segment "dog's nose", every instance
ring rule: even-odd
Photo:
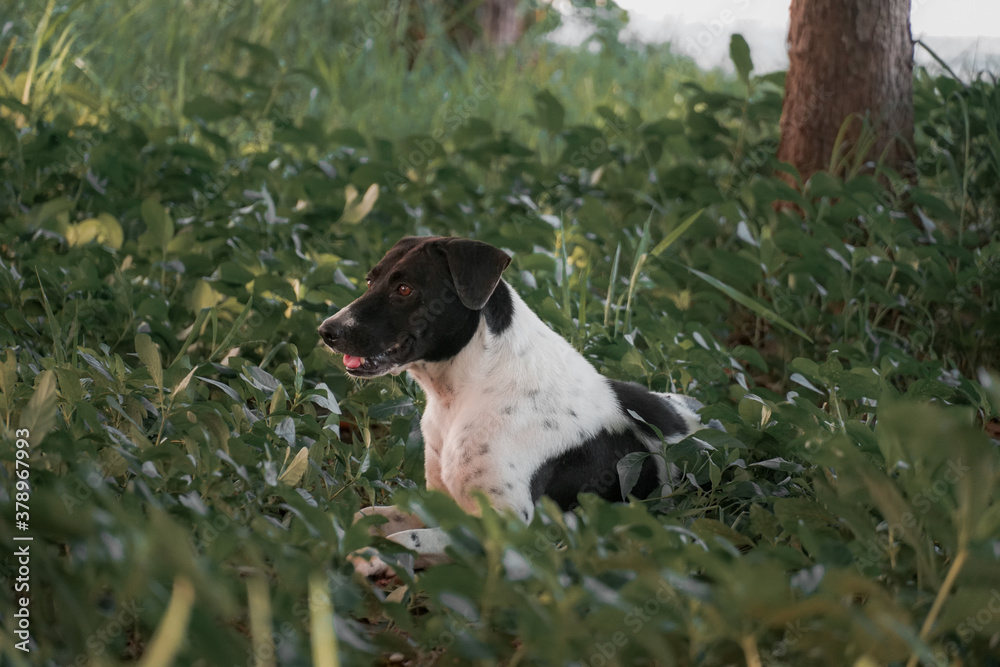
[[[330,317],[320,325],[318,331],[321,337],[326,344],[333,348],[342,336],[342,327]]]

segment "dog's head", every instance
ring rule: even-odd
[[[494,293],[503,271],[512,260],[506,253],[486,243],[466,239],[435,237],[406,237],[399,241],[368,274],[366,293],[322,323],[318,330],[325,343],[334,351],[343,354],[347,373],[359,377],[373,377],[402,370],[409,364],[418,361],[440,361],[453,357],[469,342],[479,325],[482,311]]]

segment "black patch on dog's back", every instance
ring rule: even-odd
[[[613,380],[608,380],[615,394],[621,411],[633,421],[648,436],[657,437],[656,433],[650,425],[658,429],[664,438],[680,435],[686,435],[688,431],[687,426],[681,417],[660,397],[638,384]],[[628,411],[636,413],[642,420],[636,420]]]
[[[563,510],[569,510],[578,504],[577,497],[580,493],[593,493],[608,501],[623,501],[617,464],[626,455],[633,452],[650,452],[632,430],[615,433],[605,429],[571,449],[548,460],[534,472],[530,485],[532,502],[536,502],[542,495],[552,498]],[[645,498],[659,486],[659,481],[655,461],[652,456],[645,459],[639,478],[631,492],[636,497]]]

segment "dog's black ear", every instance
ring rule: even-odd
[[[440,246],[445,255],[459,298],[466,307],[472,310],[481,310],[489,300],[501,278],[502,273],[510,263],[511,257],[498,248],[483,242],[465,239],[446,239]]]

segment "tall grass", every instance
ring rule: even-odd
[[[54,91],[69,85],[78,103],[97,101],[133,117],[143,116],[154,124],[188,124],[182,101],[199,95],[240,100],[250,95],[267,95],[283,116],[297,121],[314,116],[327,131],[345,127],[390,138],[454,127],[456,117],[481,116],[500,129],[517,132],[524,115],[531,112],[533,93],[548,88],[559,98],[579,101],[570,107],[567,124],[596,121],[595,108],[605,104],[620,113],[632,106],[644,117],[656,117],[661,110],[676,106],[675,98],[683,82],[696,76],[715,88],[731,86],[714,73],[699,74],[693,62],[658,46],[635,46],[645,57],[623,57],[623,50],[605,48],[600,54],[567,49],[544,39],[558,20],[552,9],[523,36],[529,47],[501,53],[481,49],[460,53],[444,28],[450,19],[438,4],[381,0],[298,3],[290,7],[276,0],[191,2],[178,4],[141,0],[132,3],[81,1],[56,7],[50,17],[38,2],[13,1],[14,26],[1,46],[11,47],[6,73],[28,71],[36,45],[41,62],[56,66],[58,76],[47,82]],[[48,15],[51,20],[38,41],[31,38]],[[421,39],[414,43],[407,30],[419,24]],[[415,54],[411,69],[404,54]]]

